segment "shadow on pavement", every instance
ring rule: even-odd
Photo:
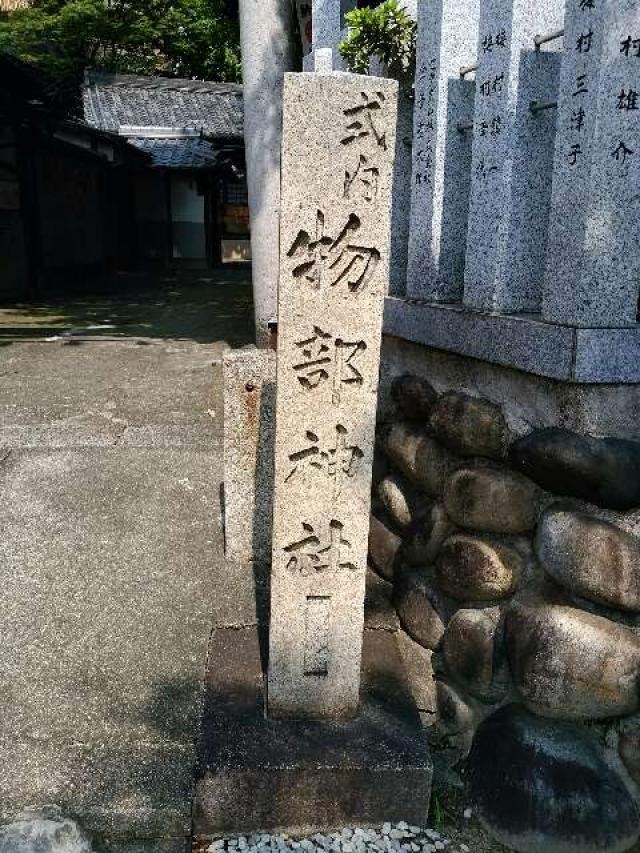
[[[210,343],[224,340],[234,348],[254,341],[253,312],[250,268],[218,268],[213,270],[136,274],[130,273],[117,275],[107,284],[88,281],[82,290],[77,286],[31,299],[11,302],[0,300],[0,346],[14,340],[71,335],[111,338],[133,337],[139,338],[183,339],[201,343]]]

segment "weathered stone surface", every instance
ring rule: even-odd
[[[386,456],[382,450],[376,445],[374,456],[372,472],[372,482],[374,490],[389,470],[389,465]]]
[[[499,664],[499,650],[496,646],[496,634],[499,622],[499,609],[494,608],[485,610],[463,609],[456,612],[448,624],[443,639],[443,653],[448,668],[452,675],[474,696],[481,699],[497,699],[503,691],[499,686],[494,684],[494,677]]]
[[[514,535],[527,533],[535,527],[542,503],[542,493],[535,484],[522,475],[507,469],[475,466],[458,470],[447,481],[444,494],[445,509],[453,522],[463,528]]]
[[[553,220],[557,233],[551,243],[545,284],[544,317],[552,322],[582,327],[616,328],[636,324],[640,270],[638,254],[627,249],[640,240],[637,198],[626,204],[617,204],[629,182],[636,179],[637,164],[630,153],[640,140],[635,119],[635,97],[640,83],[639,70],[626,40],[638,25],[638,9],[634,0],[618,0],[614,3],[596,4],[587,9],[577,1],[567,4],[565,43],[574,43],[577,49],[563,52],[563,82],[558,103],[559,134],[554,167]],[[584,120],[578,141],[573,118],[576,100],[580,100]],[[590,49],[586,50],[579,38],[589,33]],[[569,142],[578,154],[566,157]],[[580,83],[581,91],[576,98],[576,81]]]
[[[533,590],[526,590],[511,603],[506,613],[505,632],[506,650],[513,680],[527,707],[534,712],[546,716],[570,719],[604,718],[633,713],[640,705],[638,686],[638,671],[640,667],[640,640],[630,629],[599,616],[566,605],[560,594],[547,589],[543,594]]]
[[[280,224],[281,182],[282,89],[284,72],[295,67],[295,52],[290,24],[291,7],[287,0],[262,0],[259,19],[252,5],[243,3],[238,6],[241,38],[244,117],[244,137],[247,167],[248,200],[251,213],[251,242],[252,270],[257,342],[262,347],[266,346],[270,337],[269,324],[277,315],[279,228]]]
[[[403,374],[393,380],[391,387],[391,397],[402,417],[410,421],[419,421],[426,425],[433,406],[438,397],[437,393],[427,380],[412,374]]]
[[[457,767],[467,757],[472,743],[476,722],[474,710],[454,686],[438,677],[436,681],[436,722],[429,730],[429,740],[435,761],[440,769]]]
[[[434,715],[436,711],[436,683],[433,676],[432,656],[433,652],[416,642],[404,631],[399,631],[397,635],[399,647],[409,687],[417,707],[421,715]]]
[[[387,581],[393,582],[396,567],[402,540],[382,521],[372,515],[370,521],[368,552],[370,561],[374,569]]]
[[[471,178],[464,278],[464,301],[467,306],[486,311],[530,311],[540,307],[539,281],[544,257],[549,196],[551,192],[555,117],[548,110],[533,114],[528,110],[530,101],[555,98],[560,67],[560,46],[557,41],[547,44],[544,51],[533,50],[533,39],[536,33],[554,32],[562,27],[565,0],[539,0],[534,4],[524,0],[514,0],[506,4],[491,2],[481,3],[477,60]]]
[[[340,0],[314,0],[312,20],[312,44],[313,50],[324,49],[330,49],[338,54],[337,47],[341,39],[341,7]]]
[[[365,630],[381,630],[395,633],[399,631],[400,627],[399,619],[393,601],[393,585],[385,580],[374,571],[369,569],[366,576],[364,616],[364,624]]]
[[[224,478],[225,553],[228,559],[243,562],[252,560],[269,563],[271,557],[274,421],[276,366],[275,355],[272,351],[253,349],[227,350],[223,357],[224,399]]]
[[[576,45],[576,49],[563,51],[557,105],[557,117],[552,189],[550,204],[547,251],[543,287],[543,312],[545,319],[562,324],[573,324],[586,301],[587,294],[582,292],[581,281],[584,266],[590,259],[584,245],[586,219],[589,213],[589,183],[592,166],[592,145],[597,116],[596,106],[603,39],[604,4],[582,4],[577,0],[571,0],[565,5],[564,27],[566,44]],[[589,33],[589,49],[584,51],[577,49],[583,33]],[[577,75],[584,75],[581,95],[575,95]],[[579,142],[576,137],[576,113],[580,110],[581,123]],[[577,112],[575,104],[577,97],[582,102]],[[574,156],[567,156],[572,150],[577,152]]]
[[[629,509],[640,505],[640,442],[611,438],[600,439],[582,435],[566,429],[550,428],[533,432],[515,442],[510,449],[510,462],[519,470],[545,489],[556,494],[581,498],[603,507],[618,509]]]
[[[193,833],[205,835],[230,835],[286,829],[293,834],[323,831],[330,827],[379,825],[391,815],[403,814],[408,822],[426,826],[432,768],[425,734],[408,687],[394,633],[382,630],[364,631],[360,711],[352,720],[273,720],[265,715],[265,680],[263,676],[260,637],[255,628],[213,631],[206,683],[208,697],[201,732],[193,811]],[[157,853],[151,845],[145,853]]]
[[[433,564],[443,543],[456,529],[449,519],[442,504],[436,503],[429,508],[424,519],[417,522],[408,533],[403,548],[403,558],[410,566],[424,566]]]
[[[572,725],[536,718],[517,705],[509,705],[498,710],[479,725],[468,761],[469,794],[474,813],[489,832],[508,848],[527,853],[621,853],[637,842],[640,829],[640,819],[637,807],[624,783],[608,765],[599,747]]]
[[[378,487],[377,492],[378,496],[393,522],[401,528],[405,528],[426,514],[428,507],[428,503],[411,485],[406,479],[394,474],[389,474],[383,478]]]
[[[405,476],[413,480],[415,476],[415,463],[416,453],[423,435],[416,426],[405,421],[393,421],[385,425],[381,431],[381,445],[391,463]]]
[[[614,524],[585,513],[553,507],[543,514],[536,534],[535,547],[538,558],[547,572],[563,586],[581,596],[597,603],[629,611],[640,611],[640,539],[622,530]]]
[[[17,815],[12,823],[0,827],[0,853],[94,853],[89,836],[76,822],[64,816],[60,808],[56,806],[45,806],[41,808],[30,808]]]
[[[403,295],[406,289],[406,280],[409,230],[412,158],[412,147],[409,143],[413,133],[413,75],[404,73],[399,75],[399,91],[395,150],[393,154],[394,163],[393,190],[391,198],[391,244],[389,285],[388,294]],[[370,74],[387,77],[389,73],[389,69],[375,59],[370,65]],[[409,4],[405,4],[405,9],[409,9]]]
[[[413,483],[430,496],[441,498],[447,478],[460,463],[449,451],[425,433],[406,423],[396,422],[391,425],[386,434],[384,442],[386,451],[390,459]]]
[[[437,592],[423,575],[415,572],[403,572],[397,580],[394,592],[394,601],[402,626],[412,639],[424,647],[430,649],[435,649],[439,646],[444,633],[447,608],[445,603]]]
[[[625,328],[579,329],[547,323],[529,314],[507,314],[471,312],[459,304],[444,304],[387,297],[385,303],[384,338],[393,342],[386,346],[391,350],[407,341],[423,345],[443,359],[448,351],[457,359],[454,382],[457,386],[464,371],[475,375],[471,387],[475,390],[475,377],[484,372],[501,370],[503,366],[515,368],[517,379],[506,384],[525,384],[536,380],[523,372],[570,382],[552,390],[546,385],[547,402],[537,409],[537,394],[529,400],[510,397],[510,416],[525,408],[533,412],[533,422],[538,423],[543,412],[565,397],[569,405],[561,410],[559,421],[586,433],[615,434],[621,414],[638,405],[640,377],[640,331],[636,324]],[[623,434],[636,440],[640,438],[640,423],[622,422]],[[488,362],[481,367],[479,361]]]
[[[451,685],[441,679],[437,679],[436,686],[438,721],[440,726],[450,732],[458,732],[474,727],[474,715],[473,710],[468,703],[464,701],[456,689]]]
[[[513,594],[524,571],[524,561],[521,552],[508,542],[489,536],[482,537],[465,534],[454,534],[445,541],[440,551],[437,563],[437,575],[443,590],[456,599],[462,601],[499,601]]]
[[[396,81],[345,74],[286,74],[284,100],[276,429],[268,707],[270,717],[351,718],[358,709],[366,563],[383,304],[389,278],[390,208],[398,92]],[[371,131],[364,135],[354,132],[354,123],[362,120]]]
[[[500,407],[489,401],[458,392],[449,392],[441,397],[433,408],[430,419],[430,426],[436,438],[451,450],[465,456],[483,456],[500,459],[504,454],[508,439],[508,429]]]
[[[417,69],[415,84],[413,164],[411,218],[407,271],[407,295],[411,298],[451,302],[460,300],[462,295],[473,134],[459,132],[456,125],[473,114],[475,80],[459,78],[459,69],[476,53],[479,12],[479,0],[465,0],[463,8],[458,0],[447,0],[437,3],[420,0],[418,10],[418,26],[416,43]]]
[[[640,785],[640,734],[637,730],[633,732],[622,732],[619,737],[618,744],[618,749],[620,757],[626,769],[630,776],[637,785]]]

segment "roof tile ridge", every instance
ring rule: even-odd
[[[160,89],[168,91],[177,91],[184,90],[192,92],[196,91],[240,95],[243,90],[242,84],[226,81],[203,80],[191,78],[177,78],[158,76],[148,76],[101,71],[97,69],[85,69],[85,86],[90,87],[101,84],[122,87]]]

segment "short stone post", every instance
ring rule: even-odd
[[[275,408],[275,354],[272,350],[251,348],[238,350],[228,349],[223,356],[224,404],[224,510],[225,554],[228,560],[243,564],[253,562],[268,566],[271,558],[271,535],[273,482],[273,456]]]
[[[594,327],[623,326],[636,323],[640,269],[640,196],[637,191],[640,184],[640,8],[635,0],[610,0],[606,3],[591,0],[567,0],[561,86],[558,102],[558,130],[554,166],[552,208],[549,225],[548,252],[542,316],[549,321],[573,326]]]
[[[303,67],[305,71],[315,71],[321,73],[342,70],[343,63],[338,47],[342,37],[342,24],[344,13],[355,5],[354,0],[312,0],[312,50],[303,60]]]
[[[256,337],[257,346],[266,347],[269,342],[269,322],[276,319],[277,302],[278,246],[280,190],[281,92],[284,72],[293,68],[292,61],[290,21],[291,11],[289,0],[240,0],[239,4],[244,93],[244,130],[251,229],[252,266]]]
[[[458,301],[462,298],[467,219],[470,181],[472,133],[457,126],[473,119],[475,82],[460,78],[460,68],[475,63],[478,35],[479,0],[467,0],[463,8],[454,0],[420,0],[418,7],[418,26],[413,139],[413,164],[406,296],[437,301]]]
[[[537,4],[526,0],[481,0],[476,82],[471,185],[465,262],[464,301],[471,308],[502,311],[535,311],[540,309],[551,182],[555,120],[554,110],[530,111],[530,102],[554,100],[556,94],[560,62],[554,43],[551,52],[534,51],[534,35],[560,29],[563,21],[563,0],[541,0]]]
[[[341,0],[313,0],[312,10],[312,39],[313,49],[326,48],[334,48],[340,42],[341,28]]]
[[[391,80],[347,74],[288,74],[285,79],[284,102],[281,247],[277,368],[276,435],[268,709],[270,718],[352,718],[358,710],[370,494],[383,304],[389,273],[390,207],[398,84]]]

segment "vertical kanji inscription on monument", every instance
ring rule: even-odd
[[[584,299],[579,286],[586,254],[582,250],[588,213],[588,190],[591,171],[593,139],[596,125],[597,102],[604,32],[605,0],[566,0],[564,23],[564,43],[558,100],[552,195],[548,229],[546,267],[544,283],[543,313],[546,319],[562,324],[574,325]]]
[[[555,100],[560,63],[559,44],[552,41],[544,51],[534,51],[533,41],[535,34],[554,32],[563,26],[564,0],[481,0],[477,59],[471,176],[464,276],[464,303],[474,309],[505,312],[538,311],[540,307],[548,205],[551,185],[555,117],[550,109],[533,114],[530,110],[531,101]]]
[[[348,718],[357,714],[359,690],[371,476],[384,296],[388,285],[392,170],[397,109],[397,84],[390,80],[346,74],[287,74],[285,79],[282,166],[282,194],[274,502],[268,712],[271,717]]]
[[[580,327],[612,327],[633,326],[637,323],[640,276],[640,195],[637,191],[640,180],[640,4],[635,0],[567,0],[568,23],[563,60],[564,84],[558,104],[561,134],[558,138],[554,174],[554,205],[550,227],[550,244],[543,314],[549,321]]]

